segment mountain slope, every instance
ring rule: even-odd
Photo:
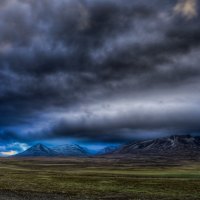
[[[161,138],[153,140],[150,140],[138,142],[134,142],[123,146],[115,151],[114,150],[114,154],[146,154],[165,155],[176,155],[196,154],[200,154],[200,137],[193,137],[189,135],[185,135],[181,136],[180,135],[176,135],[174,136]]]
[[[115,146],[109,146],[107,147],[106,147],[97,152],[97,155],[101,155],[110,154],[116,151],[119,147]]]
[[[88,154],[88,153],[87,149],[84,148],[78,145],[71,145],[67,144],[65,145],[60,145],[56,147],[52,148],[52,150],[53,150],[58,154],[61,156],[87,156]]]
[[[17,157],[42,157],[42,156],[46,157],[57,156],[57,152],[56,152],[53,150],[49,148],[44,145],[40,144],[37,144],[28,149],[23,152],[16,155],[14,156]]]

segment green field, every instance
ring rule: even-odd
[[[127,161],[121,161],[117,159],[93,158],[83,159],[69,159],[26,159],[22,160],[18,159],[0,159],[0,191],[21,192],[32,192],[53,193],[64,194],[70,199],[114,199],[157,200],[164,199],[175,200],[190,200],[200,199],[200,163],[196,162],[195,163],[187,162],[179,164],[164,165],[152,164],[144,165],[133,160]]]

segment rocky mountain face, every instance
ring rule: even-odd
[[[125,145],[113,152],[115,154],[145,154],[164,155],[185,155],[196,154],[200,154],[200,137],[193,137],[189,135],[185,135],[181,136],[180,135],[176,135],[174,136],[166,137],[153,140],[149,140],[137,142],[130,143],[126,145]]]

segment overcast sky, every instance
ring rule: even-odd
[[[127,142],[131,140],[163,136],[175,134],[200,134],[200,31],[199,0],[84,0],[0,0],[0,151],[2,155],[12,154],[23,150],[28,146],[38,141],[46,143],[73,142],[83,144],[115,144]]]

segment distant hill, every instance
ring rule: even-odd
[[[17,157],[44,157],[42,156],[46,157],[50,157],[59,155],[57,153],[57,152],[49,148],[42,144],[37,144],[33,146],[23,152],[16,155],[14,156]]]
[[[124,154],[138,154],[142,155],[144,154],[165,155],[188,155],[192,155],[196,154],[200,155],[200,137],[193,137],[189,135],[176,135],[168,137],[160,138],[152,140],[148,140],[137,142],[133,142],[123,146],[120,148],[111,153],[112,154]]]
[[[64,145],[60,145],[53,148],[51,149],[54,150],[58,155],[63,156],[76,156],[74,157],[78,156],[76,157],[83,156],[87,156],[89,154],[86,148],[84,148],[78,145],[71,145],[68,144]]]

